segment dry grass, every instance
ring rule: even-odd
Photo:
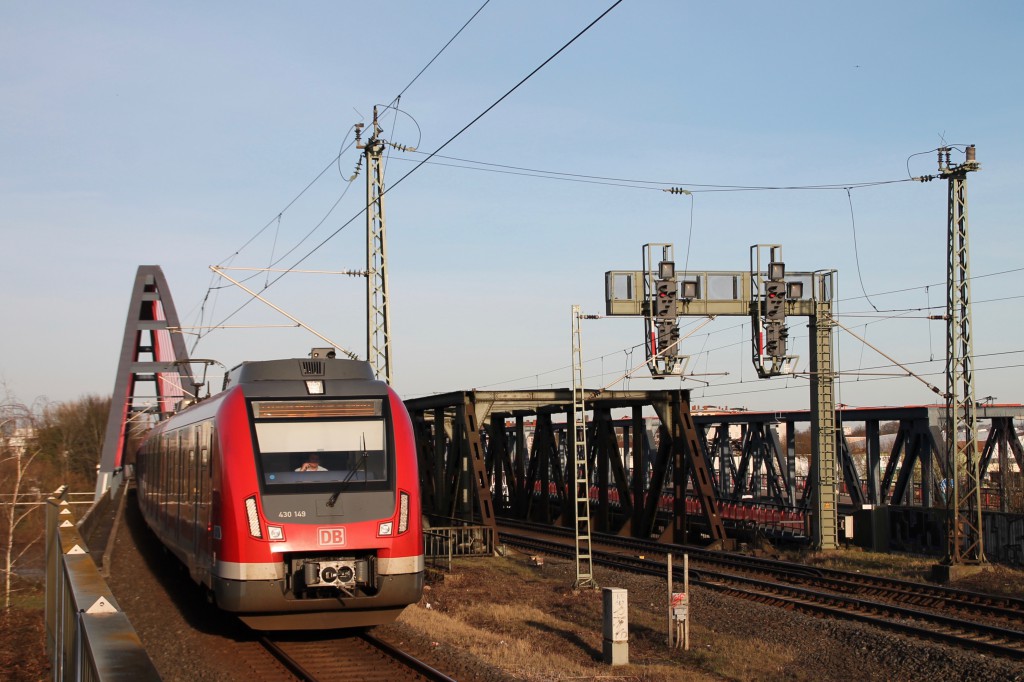
[[[514,556],[504,558],[470,559],[458,563],[452,573],[441,576],[428,589],[422,602],[404,612],[399,622],[429,636],[438,648],[456,644],[461,652],[505,671],[515,679],[534,680],[613,679],[664,682],[671,680],[758,679],[812,679],[793,675],[794,653],[786,645],[766,647],[764,642],[738,633],[709,630],[696,617],[691,627],[691,651],[669,650],[666,646],[665,586],[652,578],[642,590],[633,585],[629,592],[629,666],[609,667],[603,660],[603,604],[600,590],[571,590],[573,563],[547,558],[544,568],[531,567],[525,557]]]
[[[49,663],[45,652],[44,603],[44,593],[41,586],[17,581],[17,591],[12,592],[12,605],[10,609],[0,610],[0,679],[16,682],[47,679],[49,675]]]
[[[524,628],[528,627],[554,633],[564,633],[565,625],[557,619],[546,617],[544,613],[532,608],[496,607],[492,614],[480,614],[481,610],[487,610],[487,605],[474,609],[469,609],[456,615],[434,612],[421,608],[407,609],[400,618],[408,625],[430,633],[442,642],[457,642],[464,652],[504,670],[514,676],[524,679],[563,679],[588,675],[588,668],[562,646],[539,647],[535,639],[522,636]],[[552,646],[558,642],[552,637],[547,640]]]
[[[816,551],[799,551],[786,553],[783,559],[823,568],[855,572],[861,572],[884,577],[915,581],[924,581],[937,561],[936,557],[888,553],[872,552],[857,548],[846,548],[826,552]]]
[[[612,667],[603,662],[603,604],[600,590],[572,590],[575,563],[546,556],[544,567],[532,566],[526,556],[513,553],[505,557],[461,559],[450,574],[434,574],[422,601],[404,611],[398,623],[427,642],[441,663],[460,660],[472,671],[474,660],[500,673],[477,680],[639,680],[650,682],[677,680],[758,680],[796,682],[817,682],[821,679],[893,679],[892,670],[864,656],[864,644],[847,646],[843,634],[838,645],[833,626],[800,624],[795,630],[779,625],[789,620],[765,606],[737,602],[696,586],[691,591],[691,650],[669,650],[666,645],[666,586],[663,580],[607,572],[597,576],[603,586],[627,588],[629,608],[629,665]],[[788,557],[811,565],[923,581],[936,559],[849,549],[829,552],[793,554]],[[999,567],[956,584],[960,588],[1018,596],[1024,592],[1024,572]]]
[[[939,560],[935,557],[903,554],[869,552],[861,549],[853,548],[824,552],[792,552],[783,557],[788,560],[831,569],[857,572],[917,582],[927,582],[933,567]],[[948,585],[954,588],[1018,598],[1024,595],[1024,571],[1010,568],[1005,566],[992,564],[980,573],[963,578]]]

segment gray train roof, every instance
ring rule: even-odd
[[[254,388],[263,382],[275,382],[317,380],[324,380],[326,384],[326,395],[333,395],[350,392],[340,382],[360,382],[360,387],[355,392],[368,393],[386,393],[386,385],[376,380],[371,366],[368,362],[344,359],[318,359],[303,358],[279,360],[245,362],[231,369],[225,378],[224,390],[239,385],[247,389]],[[380,386],[368,386],[366,382],[371,382]]]

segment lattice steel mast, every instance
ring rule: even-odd
[[[976,159],[975,146],[966,148],[966,161],[958,166],[950,163],[950,147],[943,147],[938,150],[939,176],[948,180],[947,289],[946,332],[946,480],[951,482],[951,498],[947,498],[949,517],[947,562],[952,565],[985,563],[983,540],[980,487],[979,455],[977,446],[976,409],[973,368],[974,357],[971,318],[969,246],[967,208],[967,173],[981,169]],[[963,431],[963,441],[958,437]]]
[[[814,467],[814,513],[812,517],[812,538],[818,549],[833,550],[838,548],[838,503],[839,491],[837,479],[835,375],[833,369],[833,332],[832,303],[835,271],[819,271],[814,278],[814,314],[810,317],[811,383],[811,413],[812,451]]]
[[[367,313],[367,359],[373,368],[376,376],[390,385],[392,381],[391,338],[386,248],[386,226],[383,197],[385,192],[383,175],[382,154],[386,142],[380,137],[382,130],[378,123],[378,112],[375,106],[371,137],[363,144],[360,140],[362,124],[356,124],[357,149],[363,149],[366,161],[366,185]]]
[[[589,486],[589,473],[587,453],[585,403],[583,375],[582,345],[580,319],[592,319],[598,316],[581,315],[579,305],[572,305],[573,404],[573,420],[574,480],[576,552],[576,578],[574,588],[592,587],[597,588],[597,584],[593,578],[589,505],[590,501]]]

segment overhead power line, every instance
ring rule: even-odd
[[[405,93],[434,62],[442,54],[489,3],[491,0],[486,0],[462,26],[434,56],[428,62],[404,88],[396,96],[388,106],[397,105]]]
[[[426,163],[432,165],[527,177],[656,191],[668,192],[678,194],[688,193],[728,191],[787,191],[810,190],[847,190],[910,182],[912,179],[896,179],[892,180],[806,185],[748,185],[714,184],[615,177],[555,171],[475,160],[421,152],[426,158],[418,162],[402,159],[409,163],[416,163],[417,167]],[[432,159],[442,159],[460,163],[443,163]]]
[[[424,159],[384,190],[380,196],[382,197],[399,185],[420,168],[432,157],[445,148],[496,107],[569,47],[619,5],[623,0],[616,1],[556,51],[489,106],[465,125]],[[269,288],[315,253],[367,210],[368,206],[364,206],[359,212],[354,215],[309,251],[284,272],[266,283],[261,292]],[[226,322],[239,312],[254,299],[250,298],[221,321],[217,326]]]
[[[276,223],[279,229],[283,214],[288,210],[315,184],[319,181],[330,167],[337,163],[340,171],[340,159],[355,141],[345,145],[351,127],[336,156],[282,209],[269,221],[229,256],[221,260],[219,266],[238,255],[272,225]],[[392,101],[391,105],[397,112],[397,104],[403,95],[452,43],[486,6],[491,0],[486,0],[481,6],[428,62]],[[352,176],[346,185],[345,189],[327,213],[317,225],[287,251],[269,264],[271,268],[279,263],[309,238],[323,224],[347,193],[356,176]],[[223,287],[215,287],[216,275],[211,275],[211,280],[206,293],[199,306],[199,323],[204,322],[206,305],[212,291]],[[194,342],[192,350],[194,353],[196,347],[204,334],[200,334]],[[269,276],[265,288],[270,285]],[[248,281],[251,277],[242,280]],[[277,237],[275,233],[275,246]]]
[[[352,143],[346,145],[343,140],[342,147],[332,160],[290,201],[271,219],[230,256],[220,261],[219,265],[223,265],[226,260],[237,255],[268,229],[272,225],[280,220],[284,213],[290,209],[311,187],[319,181],[330,167],[339,161],[342,155],[351,147]],[[388,107],[396,105],[405,93],[442,54],[489,3],[491,0],[486,0],[463,25],[392,100]]]

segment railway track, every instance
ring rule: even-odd
[[[666,567],[663,557],[667,551],[690,554],[690,582],[738,597],[833,618],[855,620],[916,637],[983,651],[1002,657],[1024,661],[1024,624],[1020,600],[994,597],[933,586],[852,574],[854,579],[843,578],[844,573],[752,557],[744,557],[683,546],[672,546],[612,536],[592,535],[592,555],[594,564],[665,577]],[[561,529],[529,525],[528,534],[503,531],[499,536],[503,543],[534,552],[573,557],[575,551],[572,539],[551,539],[551,535],[564,536]]]
[[[258,642],[289,674],[289,679],[297,679],[309,682],[325,682],[339,680],[391,681],[416,680],[435,682],[455,682],[452,678],[431,667],[425,663],[367,633],[345,636],[312,639],[297,636],[281,637],[260,636]],[[267,670],[267,679],[276,679],[273,670]]]
[[[593,533],[592,539],[595,546],[627,551],[646,556],[664,556],[668,550],[677,554],[688,553],[693,568],[717,568],[747,575],[761,575],[784,581],[791,585],[809,587],[854,596],[862,596],[957,617],[976,618],[988,624],[1014,629],[1024,629],[1024,599],[960,590],[936,585],[839,570],[813,567],[791,562],[710,550],[690,546],[674,545],[598,533]],[[573,537],[570,529],[502,519],[502,525],[551,536]]]
[[[406,680],[447,681],[451,678],[404,652],[399,651],[368,633],[317,630],[274,633],[271,637],[247,627],[237,617],[211,606],[180,564],[169,560],[155,537],[144,523],[135,504],[125,506],[125,515],[115,557],[112,586],[119,601],[129,606],[127,612],[163,675],[176,679],[227,679],[251,682],[293,682],[297,680]]]

